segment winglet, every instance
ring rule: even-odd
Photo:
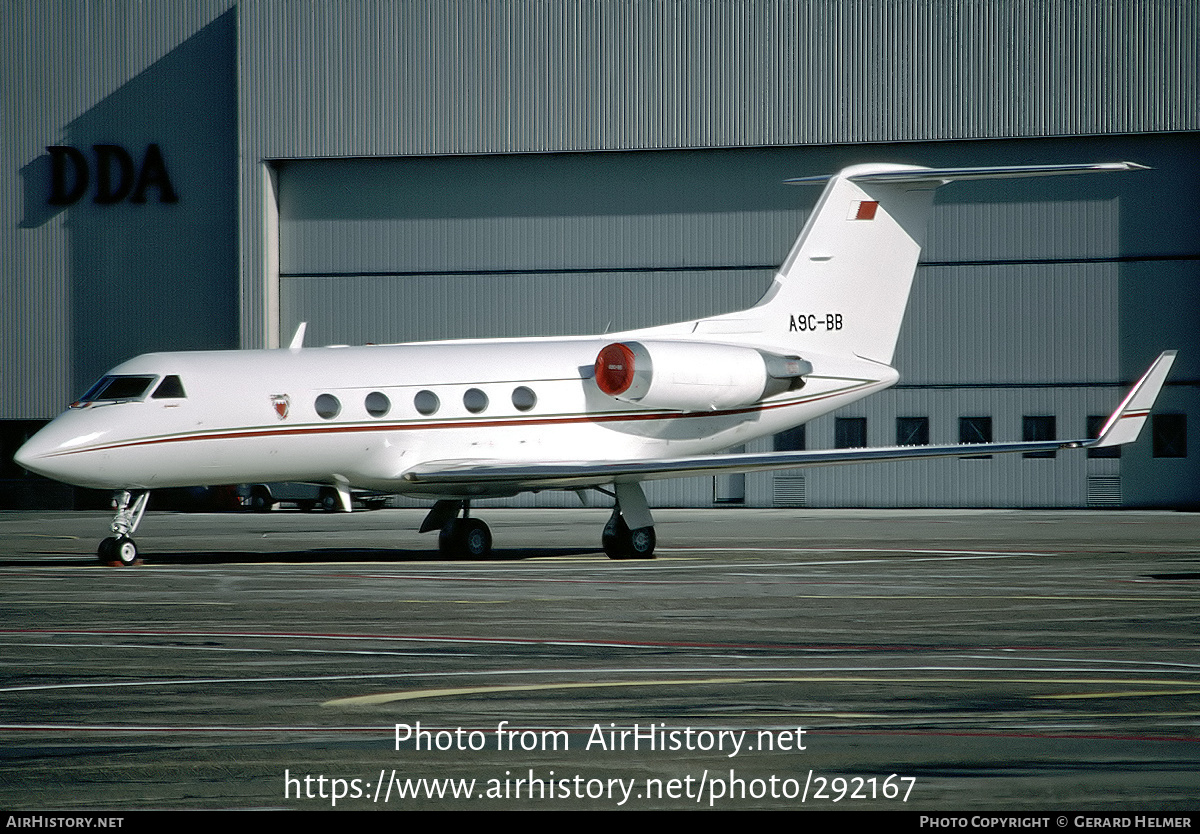
[[[301,322],[298,326],[292,339],[289,345],[289,350],[296,351],[302,349],[307,325],[307,322]]]
[[[1177,354],[1174,349],[1162,353],[1133,387],[1127,396],[1105,423],[1096,440],[1085,445],[1092,447],[1104,447],[1128,443],[1136,440],[1163,385]]]

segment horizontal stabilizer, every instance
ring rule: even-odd
[[[907,168],[900,170],[868,171],[847,176],[851,181],[861,183],[942,183],[965,180],[1018,178],[1142,170],[1147,170],[1148,166],[1130,162],[1098,163],[954,168]],[[827,175],[784,180],[786,184],[798,185],[823,183],[831,178]]]

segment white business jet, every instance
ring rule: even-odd
[[[469,513],[471,500],[547,489],[600,490],[615,497],[613,513],[602,534],[603,550],[613,558],[651,558],[655,545],[654,522],[640,483],[648,480],[872,461],[1112,446],[1136,439],[1176,354],[1162,353],[1093,439],[746,454],[713,454],[794,427],[893,385],[900,377],[891,364],[935,189],[950,181],[1123,171],[1143,168],[1133,163],[1096,164],[940,169],[894,164],[859,164],[832,176],[790,182],[827,182],[815,209],[766,294],[750,309],[676,324],[601,336],[455,341],[335,348],[304,348],[302,325],[288,348],[271,350],[144,354],[116,367],[19,450],[15,461],[32,471],[75,485],[116,490],[116,516],[98,552],[103,562],[131,564],[138,558],[133,538],[151,489],[171,487],[290,481],[328,485],[338,492],[341,509],[349,512],[352,487],[434,499],[420,531],[440,530],[439,548],[447,555],[486,556],[492,545],[489,527]]]

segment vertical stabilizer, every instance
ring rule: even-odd
[[[915,170],[911,166],[874,164],[849,167],[830,179],[811,217],[778,272],[770,290],[755,307],[768,316],[767,327],[784,331],[790,345],[826,354],[855,355],[886,364],[891,362],[925,233],[933,191],[941,183],[924,181],[893,183],[855,180],[866,174]]]
[[[1136,170],[1145,167],[1131,163],[1113,163],[937,169],[898,164],[876,163],[851,166],[832,176],[789,180],[793,185],[828,181],[809,219],[765,296],[751,309],[698,322],[695,333],[755,335],[762,345],[788,353],[856,356],[885,364],[891,363],[927,227],[934,189],[951,181]]]

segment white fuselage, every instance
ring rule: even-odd
[[[332,483],[358,488],[446,497],[446,489],[405,482],[402,475],[414,466],[436,462],[552,462],[661,459],[716,452],[797,425],[893,384],[898,374],[887,365],[850,358],[805,355],[814,367],[801,389],[773,395],[743,407],[680,411],[621,402],[603,393],[591,376],[598,351],[618,337],[614,336],[424,343],[356,347],[146,354],[119,365],[109,373],[153,376],[157,381],[175,374],[183,385],[183,397],[90,403],[63,412],[20,451],[20,462],[27,468],[79,486],[126,489],[285,481]]]

